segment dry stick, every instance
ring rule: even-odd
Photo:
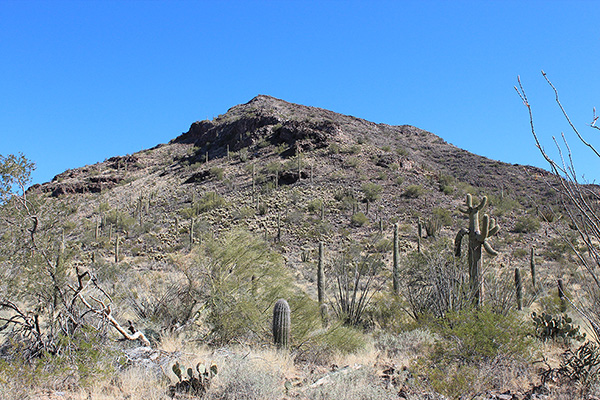
[[[598,226],[591,221],[596,214],[588,212],[589,206],[583,198],[580,191],[575,188],[577,185],[577,179],[573,168],[569,174],[569,169],[565,167],[561,149],[558,147],[563,166],[558,165],[545,151],[540,142],[534,127],[532,109],[521,82],[520,77],[518,79],[519,88],[514,87],[527,109],[529,115],[531,131],[537,147],[544,158],[549,164],[554,175],[559,178],[559,183],[563,192],[575,207],[586,219],[586,221],[592,223],[593,232],[600,232]],[[590,241],[589,234],[585,233],[583,227],[577,223],[577,219],[570,208],[566,207],[565,200],[562,200],[563,205],[583,241],[587,244],[589,249],[595,249]],[[574,251],[577,257],[594,281],[597,286],[600,287],[600,280],[587,261],[573,245],[570,241],[566,241]],[[557,98],[560,107],[564,114],[564,109]],[[598,257],[594,257],[599,265],[600,263]],[[576,135],[581,136],[577,130]],[[559,236],[564,237],[559,231]],[[571,151],[568,149],[569,157]],[[558,145],[554,137],[555,144]],[[572,178],[573,182],[568,181]],[[596,154],[597,152],[593,149]]]
[[[123,328],[115,318],[111,314],[110,305],[106,306],[103,302],[95,298],[90,296],[91,298],[102,306],[101,311],[91,306],[83,296],[80,292],[78,295],[86,307],[88,307],[91,311],[104,318],[106,318],[121,335],[128,340],[141,340],[144,345],[148,347],[151,347],[150,341],[149,341],[142,331],[138,331],[132,334],[129,333],[127,329]]]

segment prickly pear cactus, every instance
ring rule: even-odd
[[[185,378],[182,372],[186,368],[177,362],[172,366],[172,370],[179,380],[176,384],[169,386],[169,393],[171,397],[177,397],[182,394],[193,396],[198,396],[202,397],[210,387],[212,379],[217,373],[218,371],[217,365],[213,363],[207,368],[203,363],[198,363],[196,366],[197,377],[192,367],[187,368],[187,376]]]
[[[472,195],[467,193],[465,207],[459,209],[459,211],[469,216],[469,229],[463,228],[457,233],[455,241],[455,255],[460,258],[461,250],[461,242],[464,236],[468,235],[468,260],[471,297],[473,304],[478,307],[482,302],[482,248],[491,256],[497,255],[497,253],[486,240],[498,233],[499,228],[494,219],[485,214],[482,219],[481,229],[479,219],[479,212],[487,205],[487,196],[483,197],[479,205],[473,206]]]
[[[272,332],[273,332],[274,344],[281,349],[286,349],[289,347],[290,333],[290,325],[291,321],[290,314],[290,309],[289,305],[285,299],[279,299],[275,304],[273,311]]]

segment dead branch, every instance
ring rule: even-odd
[[[94,301],[100,304],[101,308],[94,308],[83,296],[81,292],[77,294],[85,306],[93,312],[98,315],[107,320],[125,339],[129,340],[134,341],[139,339],[146,347],[151,347],[151,343],[144,334],[142,331],[138,331],[133,334],[130,333],[127,328],[124,328],[111,314],[111,310],[110,305],[105,305],[102,301],[90,296]]]

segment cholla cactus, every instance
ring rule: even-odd
[[[482,301],[482,246],[489,255],[494,256],[498,254],[490,245],[486,239],[497,234],[499,227],[493,218],[490,218],[487,214],[483,215],[481,230],[479,222],[479,212],[487,205],[487,197],[483,197],[479,205],[473,207],[473,203],[471,194],[467,194],[466,199],[466,207],[458,209],[463,213],[468,215],[469,219],[469,229],[462,228],[457,234],[455,241],[455,253],[456,257],[460,257],[461,251],[461,242],[464,236],[468,234],[468,258],[469,272],[471,296],[473,304],[477,306],[481,305]]]

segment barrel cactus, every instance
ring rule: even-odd
[[[290,325],[291,321],[290,314],[291,314],[289,305],[285,299],[279,299],[275,304],[273,311],[273,315],[272,328],[274,343],[279,349],[286,349],[289,347],[290,333]]]

